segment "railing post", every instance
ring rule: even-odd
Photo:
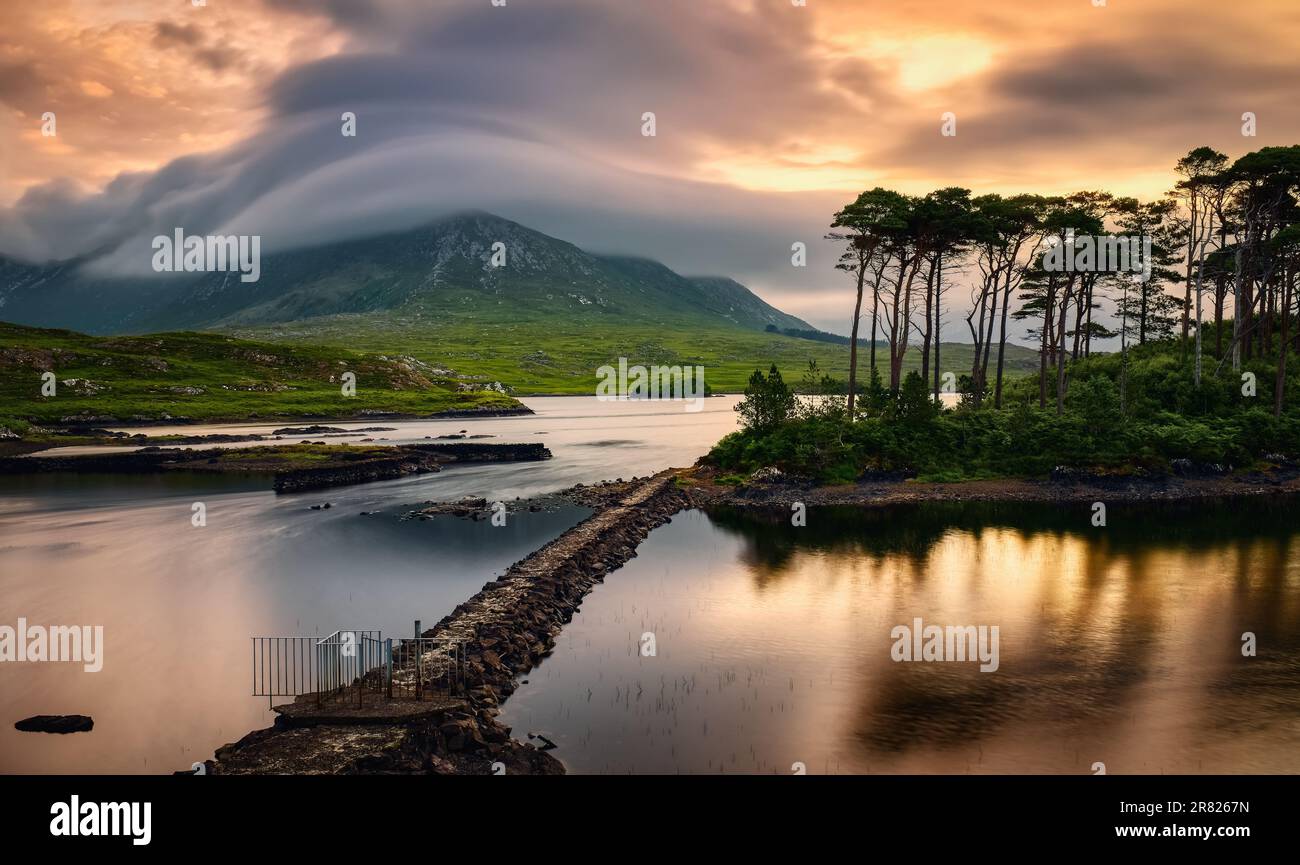
[[[385,658],[385,684],[387,699],[392,700],[392,641],[390,637],[384,644]]]

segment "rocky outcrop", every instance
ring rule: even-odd
[[[273,488],[278,493],[289,493],[351,485],[439,471],[443,461],[433,454],[414,454],[403,450],[390,457],[360,461],[351,464],[326,466],[318,468],[292,469],[276,472],[273,479]]]
[[[455,409],[446,410],[421,416],[424,419],[449,419],[495,417],[520,416],[534,414],[533,410],[522,405],[514,408],[486,406],[477,408]]]
[[[37,715],[15,722],[15,729],[25,732],[40,732],[56,734],[66,734],[92,731],[94,724],[93,719],[88,716],[78,715]]]
[[[532,746],[511,740],[508,728],[498,725],[481,726],[462,700],[435,701],[432,705],[422,702],[379,702],[380,712],[372,715],[320,709],[303,713],[291,711],[300,701],[276,710],[281,713],[272,727],[250,733],[238,741],[219,748],[205,769],[213,775],[310,774],[350,775],[355,774],[563,774],[560,762]]]
[[[518,499],[508,502],[489,502],[486,498],[469,496],[454,501],[444,502],[426,501],[423,507],[406,513],[400,518],[404,521],[413,519],[426,520],[436,517],[449,516],[476,521],[491,519],[497,507],[504,507],[507,514],[513,514],[525,511],[532,513],[557,510],[572,506],[573,502],[567,496],[555,495],[534,496],[526,500]]]
[[[403,445],[404,448],[415,451],[432,453],[449,458],[458,462],[502,462],[537,461],[550,459],[552,454],[542,443],[495,444],[472,442],[455,442],[451,443],[427,444],[419,443]]]
[[[220,448],[190,449],[149,447],[126,453],[96,454],[70,456],[52,455],[0,457],[0,475],[60,472],[144,473],[179,470],[209,473],[242,473],[271,475],[276,492],[294,492],[354,484],[438,471],[443,464],[454,463],[534,461],[549,459],[552,453],[541,443],[499,444],[459,443],[380,446],[366,448],[342,445],[321,453],[327,459],[303,467],[293,465],[293,452],[277,453],[274,447],[235,452]]]
[[[454,462],[465,463],[539,461],[551,458],[551,452],[539,443],[507,444],[415,444],[392,447],[392,456],[367,460],[351,464],[287,470],[276,473],[273,484],[276,492],[285,493],[349,485],[439,471],[442,464]]]

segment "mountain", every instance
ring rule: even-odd
[[[31,325],[68,327],[94,334],[206,328],[227,329],[283,324],[324,316],[384,313],[438,320],[497,318],[499,312],[518,322],[561,316],[569,320],[652,322],[763,329],[769,324],[801,330],[809,325],[770,306],[740,284],[726,279],[682,277],[662,264],[647,259],[589,254],[573,245],[491,214],[476,212],[450,216],[413,230],[263,256],[260,281],[244,284],[236,273],[211,273],[134,279],[95,277],[78,261],[36,266],[0,259],[0,319]],[[489,261],[496,243],[505,244],[505,266],[495,268]]]
[[[0,320],[101,335],[196,330],[311,350],[335,348],[411,358],[443,371],[448,380],[472,389],[499,381],[515,393],[593,393],[599,367],[625,357],[633,364],[701,365],[714,392],[742,390],[755,369],[777,364],[790,380],[799,380],[812,360],[823,372],[845,378],[849,353],[841,346],[800,335],[817,332],[808,323],[775,309],[733,279],[681,276],[662,264],[645,258],[595,254],[494,215],[475,211],[441,219],[416,229],[263,256],[259,282],[243,283],[236,272],[128,279],[87,276],[84,260],[32,266],[0,259]],[[1009,345],[1006,365],[1013,376],[1037,369],[1037,352]],[[944,365],[960,374],[972,366],[971,346],[944,343]],[[493,243],[505,243],[505,267],[489,266]],[[904,360],[905,369],[919,368],[919,351],[912,347]]]

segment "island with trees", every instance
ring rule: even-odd
[[[827,486],[885,478],[946,482],[999,478],[1139,478],[1259,475],[1287,478],[1300,451],[1300,412],[1289,354],[1300,348],[1296,283],[1300,273],[1300,146],[1266,147],[1233,160],[1208,147],[1198,147],[1176,162],[1171,192],[1150,203],[1091,189],[1064,196],[973,194],[965,188],[945,188],[917,197],[878,187],[864,192],[834,215],[829,236],[843,248],[839,264],[854,286],[847,382],[827,374],[813,361],[805,371],[755,370],[739,407],[743,429],[719,441],[706,460],[720,479],[736,483],[765,468]],[[1100,268],[1065,271],[1044,266],[1053,245],[1077,236],[1149,239],[1151,255],[1144,274]],[[969,311],[956,324],[975,347],[971,367],[953,371],[940,353],[943,318],[957,286],[970,286]],[[1023,325],[1040,353],[1037,373],[1012,377],[1004,365],[1011,329]],[[921,368],[904,373],[903,355],[919,344]],[[869,337],[858,332],[869,320]]]

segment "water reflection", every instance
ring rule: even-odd
[[[683,515],[653,534],[635,560],[597,589],[562,636],[557,651],[506,705],[507,723],[544,732],[562,745],[556,754],[575,771],[789,772],[797,761],[813,772],[1089,772],[1096,761],[1110,772],[1300,772],[1300,581],[1290,553],[1295,542],[1295,508],[1235,503],[1174,508],[1110,508],[1108,529],[1092,528],[1089,507],[920,506],[871,512],[831,509],[810,512],[807,527],[792,528],[785,513],[766,520],[731,512]],[[891,628],[918,618],[939,625],[998,625],[1001,667],[993,674],[964,663],[896,663],[890,659]],[[636,647],[644,631],[656,634],[656,657],[642,657]],[[1242,657],[1242,633],[1256,634],[1258,655]]]

